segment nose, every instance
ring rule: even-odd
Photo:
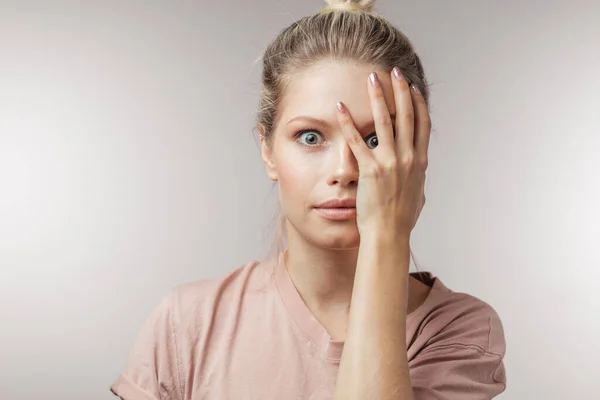
[[[328,184],[332,186],[339,185],[345,187],[349,187],[356,186],[358,182],[359,173],[357,161],[346,141],[342,138],[331,151],[331,167],[329,168],[330,174],[328,180]]]

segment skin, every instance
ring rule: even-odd
[[[422,96],[409,88],[407,83],[373,65],[359,65],[355,63],[323,61],[295,74],[283,96],[272,143],[262,140],[261,152],[269,178],[279,182],[281,210],[286,219],[288,246],[285,256],[287,269],[298,291],[308,307],[334,339],[345,341],[338,379],[336,399],[413,399],[406,353],[406,316],[420,305],[428,295],[429,287],[409,276],[410,236],[425,202],[424,187],[431,122]],[[344,221],[326,220],[313,209],[316,205],[330,198],[356,198],[356,218]],[[377,132],[378,145],[371,149],[373,132]],[[374,71],[378,78],[374,81],[369,77]]]

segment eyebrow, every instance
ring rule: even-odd
[[[319,127],[331,128],[331,124],[328,121],[308,116],[298,116],[293,118],[288,121],[288,125],[295,122],[304,121],[316,126]],[[372,121],[364,125],[357,126],[358,131],[374,130],[375,126],[374,121]],[[395,122],[396,114],[390,114],[393,123]]]

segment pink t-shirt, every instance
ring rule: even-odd
[[[202,280],[175,288],[160,304],[143,326],[134,344],[125,371],[111,386],[112,393],[126,400],[328,400],[333,397],[343,344],[332,339],[306,306],[294,286],[280,256],[279,263],[254,261],[238,268],[221,279]],[[451,291],[429,273],[412,274],[432,288],[424,303],[407,317],[407,344],[410,373],[416,400],[489,400],[504,390],[506,380],[504,365],[505,343],[502,325],[497,313],[486,303],[472,296]]]

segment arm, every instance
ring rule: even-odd
[[[396,113],[393,123],[381,83],[376,73],[370,75],[368,88],[378,142],[375,149],[368,148],[361,134],[356,128],[348,110],[342,102],[338,103],[338,120],[345,138],[358,163],[359,175],[356,200],[357,224],[361,239],[349,316],[349,325],[338,377],[336,400],[414,400],[407,359],[406,338],[406,319],[408,299],[410,236],[424,204],[424,184],[431,123],[425,99],[415,87],[411,89],[399,70],[395,67],[391,77]]]
[[[414,400],[408,366],[406,343],[406,319],[408,279],[408,270],[410,257],[409,242],[408,238],[398,241],[395,237],[374,234],[361,239],[351,307],[348,334],[339,371],[336,399]]]

